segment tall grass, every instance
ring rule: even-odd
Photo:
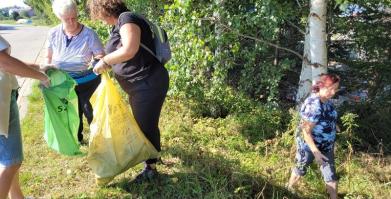
[[[87,164],[85,157],[69,157],[58,154],[48,148],[43,138],[43,100],[39,90],[35,87],[30,100],[30,106],[28,114],[22,124],[23,128],[25,160],[22,167],[21,180],[25,194],[37,197],[48,198],[268,198],[327,198],[323,181],[317,167],[313,165],[296,190],[296,194],[289,193],[284,186],[290,174],[290,169],[293,165],[294,151],[293,133],[294,124],[288,125],[288,129],[281,129],[283,122],[280,117],[287,112],[270,111],[261,107],[247,114],[231,115],[223,119],[195,118],[184,105],[186,102],[170,97],[165,104],[161,119],[162,141],[163,150],[162,154],[163,164],[158,165],[158,169],[161,174],[157,180],[139,185],[130,182],[143,165],[140,165],[118,176],[108,187],[100,188],[94,184],[94,176]],[[376,157],[370,154],[360,153],[354,153],[347,159],[348,150],[341,143],[337,148],[337,169],[340,179],[340,189],[341,197],[348,198],[388,198],[391,194],[390,189],[391,169],[387,157]],[[81,148],[86,152],[86,146]]]

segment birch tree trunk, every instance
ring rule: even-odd
[[[327,2],[327,0],[310,0],[310,10],[309,21],[305,37],[303,62],[301,71],[298,91],[296,97],[296,102],[300,105],[311,92],[311,86],[315,84],[321,74],[327,73],[327,50],[326,45],[327,39],[326,34]]]
[[[312,69],[310,63],[309,39],[309,29],[307,24],[306,30],[304,46],[303,59],[301,72],[298,91],[296,97],[296,103],[300,105],[306,98],[311,91],[312,81]]]
[[[311,0],[311,4],[309,21],[310,39],[310,61],[312,69],[312,85],[318,80],[320,75],[327,73],[327,49],[326,45],[327,39],[326,27],[327,11],[327,0]]]
[[[221,15],[220,10],[213,12],[213,16],[218,19],[214,29],[215,29],[215,34],[218,39],[218,45],[216,49],[215,50],[214,55],[217,59],[215,62],[216,67],[214,68],[219,68],[220,65],[222,65],[221,55],[222,49],[220,40],[222,36],[223,32],[223,27],[221,23],[222,18]],[[214,3],[215,3],[217,7],[223,7],[224,1],[225,0],[215,0]]]

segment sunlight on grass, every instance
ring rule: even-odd
[[[88,165],[85,157],[70,157],[58,154],[47,146],[43,138],[43,100],[40,90],[35,86],[30,98],[29,111],[22,123],[25,158],[21,174],[21,182],[25,193],[36,197],[51,198],[285,198],[326,198],[324,184],[318,168],[314,164],[309,170],[308,175],[298,184],[297,195],[289,193],[284,186],[290,174],[290,169],[293,164],[294,152],[292,131],[281,135],[275,132],[267,132],[257,135],[259,123],[271,118],[267,113],[236,116],[232,116],[222,119],[193,118],[182,102],[175,99],[168,99],[163,110],[161,122],[163,151],[162,156],[164,164],[160,164],[158,168],[161,174],[158,180],[140,185],[129,183],[142,167],[142,164],[116,177],[109,186],[102,188],[97,187],[94,183],[94,175]],[[365,166],[363,158],[358,154],[349,162],[345,161],[344,152],[338,151],[337,155],[338,169],[341,184],[340,191],[347,198],[387,198],[390,194],[390,186],[382,185],[390,181],[390,173],[385,177],[379,176],[382,166],[376,163],[377,158],[370,161],[369,168]],[[279,121],[268,121],[268,125],[264,129],[277,125]],[[87,148],[83,145],[82,150],[87,153]],[[384,166],[390,171],[389,164]],[[84,134],[88,135],[88,128]]]
[[[16,23],[16,21],[14,20],[0,20],[0,24],[4,24],[15,25]]]

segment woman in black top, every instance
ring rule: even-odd
[[[94,73],[101,73],[111,67],[121,87],[129,96],[129,101],[136,120],[144,134],[148,138],[158,151],[161,151],[160,140],[160,132],[158,126],[161,109],[167,93],[169,82],[168,72],[160,62],[150,53],[140,46],[141,43],[145,45],[150,49],[155,50],[152,37],[152,33],[147,22],[141,17],[133,13],[129,12],[122,0],[90,0],[89,5],[91,16],[113,26],[111,31],[109,40],[106,45],[106,55],[94,66]],[[150,159],[145,162],[145,169],[135,178],[136,182],[141,182],[146,179],[149,180],[157,176],[156,163],[158,159]]]

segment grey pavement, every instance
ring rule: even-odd
[[[0,24],[0,35],[4,37],[11,45],[11,55],[25,62],[30,63],[44,63],[44,47],[49,27],[36,26],[26,25],[6,25]],[[31,93],[31,88],[35,80],[28,78],[24,78],[18,77],[18,81],[20,88],[19,93],[18,104],[20,112],[20,118],[23,119],[27,112],[28,108],[28,97]]]

